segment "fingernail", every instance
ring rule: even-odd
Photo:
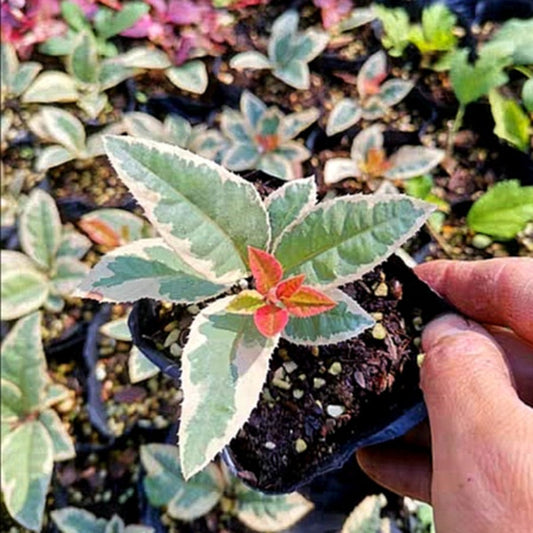
[[[425,352],[430,351],[432,347],[441,342],[447,337],[451,337],[457,334],[471,329],[467,321],[462,317],[460,315],[447,313],[436,318],[429,323],[425,328],[422,335],[422,344]]]

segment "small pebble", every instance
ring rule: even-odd
[[[384,340],[387,335],[387,331],[384,326],[380,323],[377,323],[372,330],[372,337],[378,340]]]
[[[95,375],[97,380],[99,381],[103,381],[106,377],[106,370],[104,365],[102,364],[97,364],[95,370]]]
[[[312,346],[311,348],[311,352],[313,356],[317,357],[319,354],[319,347],[317,346]]]
[[[421,368],[423,364],[426,354],[424,353],[419,353],[416,359],[418,367]]]
[[[345,412],[345,408],[343,406],[339,405],[328,405],[326,409],[327,414],[332,417],[336,418],[340,416]]]
[[[286,381],[279,379],[274,378],[272,381],[272,384],[278,388],[285,390],[290,390],[291,386],[291,384]]]
[[[383,313],[381,312],[372,312],[374,313],[370,313],[370,314],[374,320],[379,321],[383,319]]]
[[[341,363],[337,362],[334,362],[330,367],[328,370],[328,373],[335,376],[340,374],[342,371],[342,367]]]
[[[298,367],[298,365],[293,361],[289,361],[284,363],[283,362],[283,366],[288,375],[295,371]]]
[[[492,240],[489,236],[482,234],[477,234],[473,237],[472,242],[472,246],[473,246],[478,249],[484,249],[491,245],[493,241]]]
[[[167,348],[173,344],[177,341],[180,335],[180,330],[178,329],[173,329],[167,336],[164,342],[164,347]]]
[[[180,357],[182,353],[183,349],[182,348],[179,344],[175,342],[170,347],[170,353],[175,357]]]
[[[300,389],[294,389],[293,392],[293,397],[296,399],[300,399],[303,397],[304,393],[304,391]]]
[[[264,447],[269,450],[274,450],[276,448],[276,444],[275,443],[271,441],[268,441],[264,443]]]
[[[245,279],[240,279],[238,283],[239,287],[244,290],[247,289],[248,289],[249,285],[248,281]]]
[[[169,323],[163,328],[166,333],[170,332],[173,330],[178,328],[179,324],[177,320],[175,320]]]
[[[192,315],[197,315],[200,311],[200,309],[198,305],[194,304],[187,307],[187,309],[188,313]]]
[[[321,388],[322,387],[326,384],[326,380],[321,378],[314,378],[313,381],[313,387],[317,389]]]
[[[386,283],[382,282],[378,284],[378,285],[374,291],[374,294],[379,297],[384,297],[388,295],[388,287]]]
[[[297,453],[302,453],[307,450],[307,443],[302,439],[300,438],[295,441],[295,449]]]

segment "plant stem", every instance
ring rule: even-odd
[[[533,78],[533,69],[523,66],[514,66],[514,70],[518,71],[519,72],[528,78]]]
[[[465,112],[465,106],[461,103],[456,114],[453,124],[452,128],[449,135],[447,148],[449,153],[451,153],[453,149],[453,144],[455,136],[461,127],[462,125]]]

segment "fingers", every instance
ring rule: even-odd
[[[465,262],[453,261],[434,261],[420,265],[415,268],[417,275],[459,310],[476,321],[510,327],[521,337],[533,343],[533,259],[525,258],[503,258],[490,260]]]
[[[431,467],[431,461],[429,451],[421,449],[413,449],[412,447],[395,442],[391,442],[358,450],[357,455],[358,463],[368,476],[381,485],[394,492],[430,503]]]

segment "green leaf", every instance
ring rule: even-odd
[[[122,341],[131,342],[132,340],[131,334],[128,325],[128,316],[110,321],[102,325],[99,330],[100,333],[109,337],[116,340]]]
[[[391,179],[407,179],[421,175],[430,171],[434,168],[444,159],[445,153],[443,150],[421,146],[402,146],[399,150],[392,155],[389,159],[390,168],[384,172],[384,177]]]
[[[302,61],[295,59],[281,66],[276,66],[273,71],[273,75],[281,80],[288,85],[297,89],[306,90],[310,88],[310,73],[308,65]]]
[[[267,110],[266,105],[249,91],[245,90],[241,95],[240,104],[241,115],[245,118],[249,127],[252,131],[257,128],[261,118]]]
[[[357,88],[359,95],[363,98],[369,95],[369,88],[375,89],[387,75],[387,60],[385,52],[380,50],[369,57],[362,66],[357,77]]]
[[[521,186],[519,180],[500,181],[473,204],[467,216],[467,224],[472,230],[489,235],[502,240],[512,239],[525,227],[527,223],[533,220],[533,186]]]
[[[522,93],[521,97],[525,107],[529,113],[533,113],[533,78],[529,78],[524,84],[522,89]]]
[[[1,466],[1,484],[4,502],[8,511],[13,518],[25,527],[33,531],[41,531],[46,496],[52,473],[53,463],[52,440],[44,427],[39,421],[29,421],[22,424],[8,434],[2,441]]]
[[[18,97],[26,90],[38,74],[43,68],[41,64],[36,62],[26,62],[21,64],[15,76],[12,81],[11,86],[12,94]]]
[[[65,303],[62,297],[58,294],[50,292],[47,297],[46,301],[44,302],[43,306],[45,310],[51,313],[60,313],[64,308]]]
[[[265,494],[247,487],[238,481],[236,493],[237,497],[237,517],[244,524],[255,531],[264,532],[277,532],[289,528],[300,520],[313,509],[314,505],[296,492],[280,495],[273,495]]]
[[[233,171],[241,171],[256,168],[257,163],[260,156],[259,152],[255,146],[251,144],[235,143],[227,150],[221,165]]]
[[[106,525],[107,523],[105,519],[98,518],[93,514],[85,510],[72,507],[66,507],[59,510],[55,510],[51,512],[51,517],[62,533],[105,533]]]
[[[19,230],[19,236],[23,251],[40,267],[45,270],[51,269],[54,264],[56,254],[61,242],[61,222],[58,211],[53,198],[41,189],[34,189],[29,196],[20,217]]]
[[[365,330],[374,325],[374,320],[353,300],[340,290],[332,289],[326,293],[331,298],[337,302],[337,306],[330,310],[314,316],[306,318],[291,317],[282,334],[284,338],[295,344],[304,345],[320,345],[335,344],[349,339],[358,335]]]
[[[248,51],[237,54],[230,59],[229,67],[238,70],[250,68],[253,69],[269,69],[273,67],[270,61],[265,55],[260,53],[256,51]]]
[[[142,46],[138,46],[131,49],[114,59],[109,61],[110,64],[119,64],[124,67],[139,69],[166,69],[172,65],[166,53],[160,49]]]
[[[97,89],[92,89],[81,96],[78,101],[77,104],[80,109],[86,113],[89,118],[96,119],[105,108],[109,101],[107,95],[104,93],[99,92],[99,88],[95,88]]]
[[[178,115],[169,114],[165,117],[164,124],[164,129],[166,137],[166,141],[181,147],[187,148],[192,132],[192,126],[186,119]]]
[[[381,510],[386,504],[386,500],[384,495],[372,495],[366,497],[351,513],[344,524],[342,529],[342,533],[376,533],[381,531]]]
[[[427,174],[425,174],[413,178],[405,182],[404,189],[405,187],[405,192],[409,195],[422,200],[425,200],[431,192],[433,185],[433,180],[431,176]]]
[[[294,39],[292,59],[302,61],[308,63],[314,59],[324,51],[329,41],[329,35],[325,32],[312,29],[308,29],[303,33],[297,34]]]
[[[238,112],[229,108],[225,108],[221,115],[220,122],[220,126],[223,134],[234,142],[246,144],[249,144],[253,142],[251,133],[252,129],[249,125],[249,122],[245,116]]]
[[[165,133],[164,127],[161,121],[149,114],[134,111],[125,113],[123,119],[124,130],[129,135],[136,137],[150,139],[160,141],[166,141],[167,139]]]
[[[178,448],[172,445],[158,444],[141,445],[141,461],[147,473],[143,483],[150,503],[155,506],[166,506],[168,514],[174,518],[186,521],[192,521],[208,513],[218,502],[222,496],[224,483],[220,470],[212,463],[188,481],[185,481],[180,464]]]
[[[103,224],[119,237],[120,244],[124,244],[140,240],[143,236],[143,230],[145,226],[144,220],[135,214],[123,209],[113,208],[102,208],[90,212],[82,216],[80,222]]]
[[[105,255],[79,286],[77,296],[92,297],[102,301],[129,302],[144,298],[169,301],[176,303],[193,303],[212,297],[227,289],[227,285],[215,284],[207,280],[180,259],[178,255],[160,238],[140,240],[120,247]]]
[[[132,27],[144,14],[148,13],[150,6],[144,2],[130,2],[123,5],[119,11],[115,12],[111,12],[112,16],[105,18],[100,24],[96,24],[98,19],[95,19],[95,28],[100,38],[104,39],[108,39]],[[99,11],[103,9],[104,8],[100,8]]]
[[[409,43],[408,37],[410,30],[409,16],[406,10],[401,8],[390,9],[378,4],[373,6],[376,15],[383,25],[384,34],[382,37],[382,44],[388,51],[389,55],[396,57],[400,57]]]
[[[66,23],[77,32],[80,32],[86,30],[90,30],[90,26],[86,19],[85,15],[81,7],[77,4],[73,2],[67,1],[63,1],[61,4],[61,13]]]
[[[359,177],[361,174],[358,164],[352,159],[348,158],[332,158],[327,161],[324,168],[324,181],[325,185],[332,185],[350,177]]]
[[[379,94],[379,98],[384,105],[388,107],[392,107],[404,99],[414,86],[414,82],[397,79],[392,79],[383,83],[380,88]]]
[[[7,42],[2,42],[0,45],[0,80],[2,92],[6,91],[8,95],[13,93],[13,86],[15,77],[19,69],[19,63],[16,52],[12,44]]]
[[[274,152],[270,152],[263,155],[260,159],[257,165],[257,168],[265,173],[283,180],[291,180],[295,178],[293,166],[292,162],[278,153]]]
[[[99,60],[95,40],[93,35],[87,32],[84,32],[79,34],[73,49],[68,58],[67,65],[68,72],[80,82],[86,84],[93,84],[97,82],[99,78]]]
[[[16,423],[19,418],[23,418],[25,414],[21,409],[22,403],[22,392],[19,387],[7,379],[1,378],[1,418],[2,422]]]
[[[397,249],[420,228],[434,208],[424,202],[400,195],[356,195],[338,198],[318,204],[300,221],[291,226],[281,237],[273,252],[282,265],[286,277],[302,274],[306,274],[306,281],[309,285],[333,288],[358,279],[384,260]]]
[[[298,32],[298,26],[299,18],[298,13],[294,10],[287,10],[274,21],[271,32],[271,36],[268,45],[268,55],[271,62],[278,66],[283,65],[293,57],[293,41]]]
[[[48,170],[49,169],[63,164],[76,158],[76,155],[62,146],[58,145],[52,145],[44,148],[40,151],[35,166],[35,170],[39,172]]]
[[[508,99],[502,96],[498,90],[494,89],[489,92],[489,100],[493,117],[495,121],[494,133],[502,139],[507,141],[514,146],[523,151],[528,151],[530,137],[531,121],[520,105],[512,99]]]
[[[331,136],[344,131],[358,122],[361,117],[361,108],[355,100],[347,98],[344,98],[335,105],[329,116],[326,128],[326,132],[328,136]]]
[[[291,224],[306,214],[316,203],[317,189],[314,177],[310,178],[295,180],[285,184],[276,190],[268,196],[265,202],[272,231],[272,243],[275,243],[283,231]]]
[[[111,88],[128,79],[133,77],[137,73],[137,69],[123,65],[120,61],[121,57],[108,59],[101,62],[100,67],[100,77],[99,75],[100,90],[104,91]]]
[[[457,20],[455,15],[443,3],[436,3],[422,10],[422,25],[412,27],[409,36],[409,40],[424,54],[441,51],[448,51],[454,48],[457,43],[457,38],[454,32],[455,25]]]
[[[75,80],[67,74],[59,71],[48,70],[39,74],[23,95],[21,101],[25,103],[35,103],[74,102],[78,100],[79,96]]]
[[[450,69],[450,80],[457,98],[463,106],[475,101],[482,96],[487,94],[492,89],[507,83],[508,77],[503,69],[512,63],[508,47],[501,48],[485,46],[481,49],[478,60],[473,65],[468,60],[469,52],[467,49],[461,49],[456,51],[451,58]]]
[[[67,56],[72,50],[76,37],[77,33],[70,29],[69,29],[65,35],[51,37],[39,45],[39,52],[47,55],[56,56]]]
[[[31,270],[27,270],[13,271],[1,273],[1,312],[2,320],[12,320],[23,316],[40,308],[46,300],[49,290],[48,279],[41,273],[36,270]]]
[[[503,44],[511,47],[512,51],[512,65],[529,65],[533,64],[533,18],[523,20],[517,19],[510,19],[504,23],[491,39],[491,43],[499,44]]]
[[[267,247],[270,237],[266,211],[254,186],[212,162],[177,147],[141,140],[122,137],[106,137],[106,150],[121,179],[144,208],[147,217],[167,242],[195,271],[216,283],[232,283],[247,274],[247,245],[263,249]],[[245,213],[245,218],[232,216],[237,212]]]
[[[311,152],[299,141],[286,141],[277,148],[269,154],[280,156],[286,160],[291,164],[291,169],[299,163],[305,161],[311,157]],[[295,179],[293,177],[289,179]]]
[[[74,229],[66,227],[62,231],[60,243],[56,256],[58,257],[72,257],[80,259],[88,252],[92,245],[91,241],[86,237]]]
[[[251,316],[226,313],[225,309],[231,300],[231,296],[216,301],[203,310],[195,319],[191,327],[188,341],[182,355],[182,385],[184,396],[179,433],[180,457],[184,478],[188,479],[207,465],[235,435],[246,421],[256,404],[268,371],[270,356],[277,344],[278,337],[265,338],[258,332]]]
[[[207,88],[209,80],[207,70],[205,64],[199,60],[192,60],[178,67],[170,67],[165,71],[169,80],[180,89],[197,94],[203,94]]]
[[[264,297],[257,290],[244,290],[235,295],[226,308],[226,311],[230,313],[245,314],[252,314],[257,310],[265,305]]]
[[[11,382],[21,390],[23,398],[20,408],[22,413],[29,414],[38,409],[44,398],[44,389],[48,379],[40,330],[41,317],[40,313],[33,313],[17,322],[6,336],[2,346],[2,358],[1,377]]]
[[[366,7],[352,9],[348,17],[341,20],[338,26],[338,30],[341,32],[352,30],[369,23],[376,19],[376,15],[372,6],[371,7],[365,8]]]
[[[66,297],[70,296],[77,286],[85,279],[89,272],[90,267],[73,257],[61,257],[57,259],[54,276],[53,274],[51,281],[56,292],[60,295]]]
[[[309,127],[319,118],[320,114],[317,108],[311,108],[304,111],[289,114],[281,119],[279,134],[282,141],[290,140]]]
[[[62,109],[56,107],[48,106],[41,109],[41,114],[44,127],[49,136],[56,142],[61,145],[74,154],[83,156],[85,148],[85,130],[83,124],[72,114]]]
[[[134,384],[151,378],[159,373],[159,368],[154,364],[135,346],[133,346],[129,353],[128,362],[128,372],[131,384]]]
[[[50,407],[67,399],[70,395],[70,390],[65,386],[61,384],[49,381],[45,389],[45,397],[43,405],[46,407]]]
[[[53,446],[53,457],[54,461],[62,461],[76,457],[73,441],[56,412],[52,409],[47,409],[39,414],[39,420],[47,430],[51,438]]]

